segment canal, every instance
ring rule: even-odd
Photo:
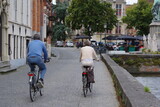
[[[145,86],[149,87],[152,94],[154,94],[160,101],[160,77],[134,77],[144,86]]]

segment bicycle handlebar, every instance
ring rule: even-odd
[[[48,60],[44,60],[44,63],[50,62],[50,58],[46,59]]]

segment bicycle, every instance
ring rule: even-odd
[[[92,67],[90,66],[82,66],[86,69],[84,70],[86,71],[82,72],[82,77],[83,89],[83,93],[85,98],[88,92],[88,89],[91,93],[92,91],[93,85],[94,84],[88,81],[88,75],[90,71],[91,73]],[[93,72],[93,71],[92,70],[92,72]]]
[[[34,67],[35,65],[34,71],[30,71],[28,74],[29,78],[29,88],[30,98],[33,103],[35,100],[35,96],[36,98],[37,92],[39,92],[41,97],[43,94],[43,90],[44,92],[43,88],[39,87],[40,71],[41,73],[40,68],[39,70],[37,65],[33,63]],[[49,59],[45,62],[49,62],[50,60]]]

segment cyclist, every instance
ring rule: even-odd
[[[40,36],[39,34],[35,34],[33,37],[33,39],[28,45],[28,50],[27,61],[30,67],[31,71],[34,71],[35,66],[31,64],[36,64],[39,68],[41,72],[40,75],[39,85],[42,89],[44,85],[44,76],[46,72],[46,67],[44,63],[46,60],[47,62],[48,57],[47,50],[44,43],[40,40]],[[44,56],[44,62],[42,58],[42,57]]]
[[[84,71],[84,66],[89,66],[90,68],[90,70],[88,78],[89,82],[95,83],[94,78],[94,74],[93,70],[94,66],[93,60],[96,59],[98,62],[99,60],[95,51],[94,48],[91,47],[90,45],[91,45],[90,41],[86,40],[84,43],[84,48],[83,46],[80,50],[80,61],[82,64],[82,68]]]

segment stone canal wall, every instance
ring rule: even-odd
[[[160,55],[152,54],[141,54],[137,55],[133,54],[128,54],[126,55],[110,55],[111,58],[115,60],[115,62],[124,68],[131,74],[135,76],[149,76],[147,75],[152,76],[150,75],[155,76],[160,76]]]
[[[116,90],[118,98],[119,98],[124,105],[126,107],[160,107],[160,100],[157,98],[152,94],[144,91],[144,86],[137,81],[130,73],[116,63],[106,54],[103,54],[101,55],[102,59],[108,68],[112,76]]]

